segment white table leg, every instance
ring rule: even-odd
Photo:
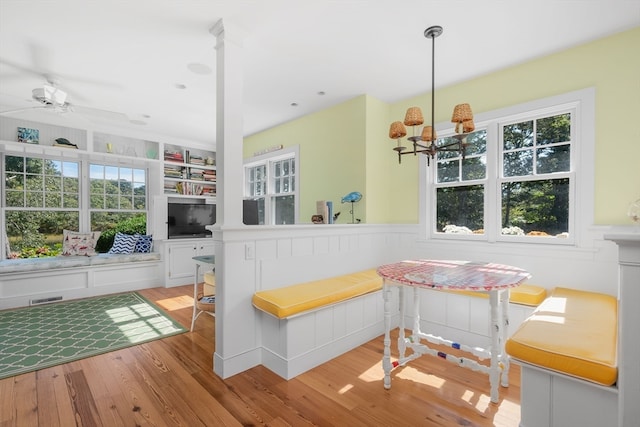
[[[502,327],[500,331],[500,341],[499,345],[500,351],[501,375],[501,384],[504,388],[509,386],[509,376],[510,362],[509,357],[506,353],[505,348],[505,344],[508,337],[509,318],[508,314],[509,308],[509,289],[500,290],[500,302],[502,322]]]
[[[490,350],[491,354],[491,360],[489,376],[491,392],[491,402],[497,403],[499,399],[499,393],[498,389],[500,373],[499,358],[499,337],[500,329],[499,302],[499,291],[495,290],[489,291],[490,301],[491,325],[491,346]]]
[[[397,345],[398,345],[398,361],[405,359],[406,349],[405,322],[405,307],[406,303],[405,298],[405,286],[403,285],[398,286],[399,290],[399,311],[400,315]]]
[[[390,333],[391,323],[390,302],[391,290],[385,278],[383,282],[384,317],[385,330],[384,339],[384,349],[382,363],[384,374],[384,389],[390,389],[391,383],[390,373],[392,368],[390,358]]]

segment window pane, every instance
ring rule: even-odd
[[[453,160],[451,161],[442,161],[437,163],[437,171],[438,175],[437,179],[439,183],[450,182],[457,182],[459,179],[459,160]]]
[[[507,177],[514,176],[524,176],[533,174],[533,154],[532,150],[522,150],[524,151],[519,151],[504,153],[503,160],[504,158],[503,167],[503,176]]]
[[[570,144],[560,145],[541,148],[537,149],[537,160],[536,165],[538,174],[552,173],[557,172],[568,172],[570,169]]]
[[[465,181],[481,179],[484,179],[486,175],[486,160],[484,156],[480,157],[476,157],[468,158],[462,161],[462,180]]]
[[[60,193],[45,193],[45,207],[50,208],[56,208],[62,206],[62,197]]]
[[[486,153],[486,139],[487,137],[486,130],[482,130],[471,133],[467,137],[466,156],[471,156]]]
[[[9,189],[6,193],[6,206],[9,207],[23,207],[25,204],[24,197],[25,193],[21,191],[9,191]]]
[[[46,177],[45,178],[45,188],[49,191],[54,192],[58,192],[62,191],[62,177],[48,176]]]
[[[13,189],[20,190],[24,189],[24,175],[15,173],[7,173],[5,180],[6,189]]]
[[[503,144],[504,150],[510,150],[528,147],[533,147],[533,121],[528,121],[524,122],[503,126]]]
[[[62,229],[78,230],[79,216],[78,211],[21,211],[6,210],[6,216],[7,232],[10,248],[11,257],[18,257],[25,258],[60,255],[62,247]]]
[[[26,207],[33,207],[40,208],[44,206],[44,192],[27,192],[26,195]]]
[[[539,119],[536,124],[537,126],[536,139],[538,145],[544,145],[556,143],[569,142],[571,133],[571,116],[570,112],[565,114]]]
[[[448,233],[483,234],[484,198],[484,185],[474,185],[470,186],[463,186],[438,188],[436,192],[437,200],[437,231]]]
[[[554,179],[550,180],[502,183],[502,219],[503,235],[510,234],[519,234],[549,236],[554,236],[568,232],[569,210],[569,179]]]
[[[41,191],[44,189],[44,185],[43,178],[41,175],[26,175],[26,189],[29,190]]]
[[[91,212],[90,220],[91,224],[91,230],[96,231],[101,231],[101,235],[96,245],[96,251],[103,253],[108,251],[112,246],[116,232],[120,231],[127,234],[146,234],[146,213],[114,212]]]
[[[275,219],[274,224],[280,225],[283,224],[295,224],[295,213],[294,196],[288,195],[290,196],[282,196],[274,197],[275,211]]]
[[[6,156],[5,161],[5,170],[8,172],[17,172],[24,173],[25,162],[23,157],[11,156]]]
[[[65,192],[79,192],[79,179],[74,177],[64,177],[63,180],[63,188]]]
[[[76,193],[64,193],[63,196],[63,207],[68,208],[79,208],[79,195]]]

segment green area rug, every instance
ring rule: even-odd
[[[86,299],[64,302],[32,307],[0,311],[0,379],[45,368],[185,332],[186,329],[166,315],[163,311],[137,293],[126,293]]]

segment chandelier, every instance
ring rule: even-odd
[[[422,112],[419,107],[411,107],[407,110],[404,121],[395,121],[390,125],[389,138],[397,140],[397,146],[392,149],[398,153],[398,160],[400,164],[402,155],[424,153],[427,157],[428,166],[438,152],[459,152],[464,160],[467,143],[466,136],[475,129],[472,111],[470,105],[465,103],[456,105],[454,109],[451,121],[455,124],[455,133],[448,142],[438,145],[434,126],[435,86],[435,38],[441,35],[443,31],[442,26],[431,26],[424,31],[424,37],[432,39],[431,108],[431,124],[424,127],[418,136],[416,128],[424,123]],[[408,134],[405,126],[411,126],[413,135],[406,139],[412,142],[413,148],[402,147],[402,138]]]

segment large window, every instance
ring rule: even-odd
[[[297,155],[295,150],[288,150],[284,153],[280,152],[251,159],[245,163],[245,198],[258,201],[259,223],[272,225],[289,224],[295,224],[297,217],[297,172],[296,163]]]
[[[476,131],[468,136],[465,157],[456,152],[440,152],[436,158],[436,168],[428,167],[427,172],[430,203],[425,204],[434,207],[427,216],[432,224],[428,229],[432,237],[497,241],[573,243],[578,217],[575,212],[580,198],[587,199],[588,186],[589,162],[577,162],[578,152],[592,150],[592,134],[580,130],[585,121],[580,117],[584,110],[583,101],[593,105],[593,98],[582,93],[578,100],[567,102],[561,97],[536,102],[533,108],[513,112],[507,109],[476,123]],[[439,144],[447,143],[450,136],[439,139]]]
[[[6,256],[10,258],[25,258],[60,255],[62,248],[63,230],[83,231],[102,231],[105,237],[113,236],[115,228],[134,229],[139,232],[146,230],[147,208],[147,170],[143,168],[126,167],[103,164],[89,164],[83,161],[49,157],[33,157],[5,154],[3,163],[4,181],[2,204],[4,215],[4,222],[8,245]],[[97,250],[108,250],[110,245],[108,241]],[[82,180],[89,175],[89,183]]]
[[[8,239],[10,257],[31,257],[55,255],[61,252],[63,229],[78,230],[80,219],[80,195],[79,162],[33,157],[7,155],[4,159],[4,198],[2,202],[5,209],[6,232]]]

